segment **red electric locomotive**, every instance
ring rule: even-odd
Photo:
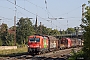
[[[28,52],[32,54],[34,54],[35,52],[35,54],[47,52],[48,50],[48,38],[44,36],[36,35],[32,35],[34,36],[29,36],[28,41]]]

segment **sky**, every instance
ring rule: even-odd
[[[0,0],[0,17],[1,21],[0,19],[0,24],[4,23],[8,25],[10,27],[14,25],[14,21],[15,11],[16,10],[16,24],[21,17],[28,18],[26,17],[30,18],[34,18],[32,19],[31,20],[34,26],[35,22],[36,16],[37,14],[38,24],[39,26],[41,21],[43,23],[41,24],[49,28],[61,30],[66,30],[68,28],[73,28],[79,26],[81,24],[82,12],[82,4],[88,4],[88,0],[16,0],[16,9],[15,8],[15,4],[14,6],[15,0]],[[64,19],[59,19],[59,18],[63,18]],[[53,19],[56,18],[58,19]]]

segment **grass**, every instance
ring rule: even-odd
[[[5,50],[1,50],[0,52],[0,56],[6,56],[19,54],[27,52],[27,46],[23,46],[25,47],[18,47],[17,49]]]

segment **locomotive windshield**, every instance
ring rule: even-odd
[[[40,42],[40,38],[30,38],[30,42]]]

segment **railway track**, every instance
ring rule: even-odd
[[[73,49],[76,51],[80,50],[81,48],[82,47],[78,48],[72,48],[63,50],[56,51],[52,52],[39,55],[32,56],[27,53],[26,53],[19,55],[6,57],[0,57],[0,60],[65,60],[69,57],[68,56],[72,50]]]

